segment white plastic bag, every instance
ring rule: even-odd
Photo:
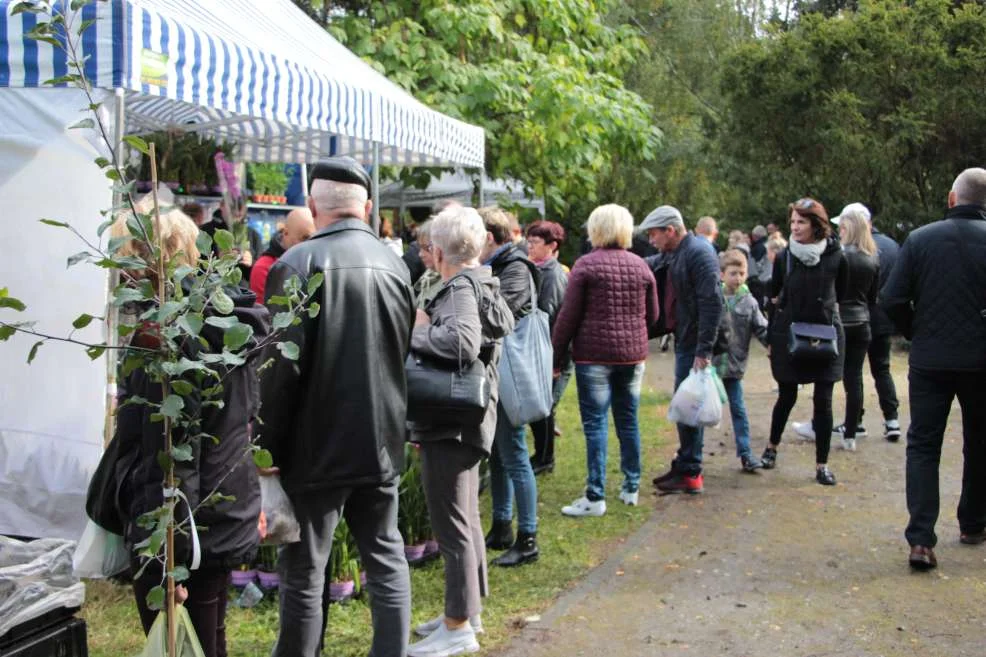
[[[701,370],[692,370],[689,375],[679,386],[672,399],[669,409],[668,417],[670,421],[694,427],[707,426],[716,426],[721,422],[722,408],[718,390],[709,368],[705,368]]]
[[[300,526],[295,515],[290,501],[280,482],[279,475],[260,476],[260,482],[262,501],[262,510],[266,518],[267,528],[267,534],[262,543],[269,545],[276,545],[300,542]]]
[[[121,572],[127,568],[130,555],[125,545],[123,537],[107,531],[89,519],[75,550],[72,561],[73,571],[77,577],[96,578],[107,578]]]

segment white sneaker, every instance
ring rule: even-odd
[[[810,420],[806,422],[793,422],[792,427],[798,437],[804,440],[815,441],[815,433],[812,426],[812,422]]]
[[[624,502],[627,506],[636,506],[638,503],[639,495],[639,491],[632,492],[626,491],[621,491],[619,495],[620,500]]]
[[[591,501],[584,496],[579,498],[569,505],[563,507],[561,511],[563,515],[574,517],[598,517],[604,515],[606,511],[606,505],[605,500]]]
[[[435,630],[426,638],[408,647],[407,653],[408,657],[450,657],[454,655],[479,652],[480,647],[470,623],[456,630],[449,629],[442,621]]]
[[[843,450],[856,452],[856,440],[854,439],[843,438],[841,442],[841,447]]]
[[[444,623],[445,618],[444,614],[440,614],[439,616],[421,624],[417,625],[414,629],[415,634],[424,637],[431,635],[439,626]],[[483,634],[484,630],[482,624],[481,615],[477,614],[469,619],[470,624],[475,634]]]

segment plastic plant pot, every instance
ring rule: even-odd
[[[340,602],[348,599],[352,597],[355,589],[355,585],[354,581],[350,580],[349,581],[339,582],[330,582],[330,600],[334,602]]]
[[[406,545],[404,549],[406,558],[409,562],[421,559],[425,551],[426,544],[422,543],[417,545]]]
[[[242,588],[256,579],[257,571],[252,569],[250,570],[235,570],[231,571],[231,584],[235,587]]]
[[[279,585],[279,575],[275,572],[258,571],[257,574],[258,581],[261,588],[266,590],[277,589]]]

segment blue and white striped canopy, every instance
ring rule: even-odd
[[[239,158],[252,161],[311,162],[325,155],[346,154],[369,164],[374,143],[380,144],[380,164],[482,167],[484,160],[484,130],[427,108],[349,51],[287,0],[99,0],[73,12],[67,0],[49,0],[46,4],[64,12],[73,25],[94,21],[77,40],[87,77],[95,88],[125,90],[127,134],[139,134],[166,129],[192,131],[239,144]],[[37,87],[68,73],[67,56],[61,49],[25,36],[40,19],[32,13],[10,14],[17,0],[0,0],[0,87]]]

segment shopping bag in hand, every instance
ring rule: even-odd
[[[205,657],[205,653],[201,646],[189,615],[187,611],[183,605],[176,605],[175,609],[176,619],[176,657]],[[167,614],[162,610],[157,616],[148,635],[144,650],[135,657],[164,657],[168,656],[167,641]]]
[[[73,555],[73,572],[77,577],[96,578],[106,578],[117,574],[126,569],[129,563],[130,555],[126,547],[123,537],[112,533],[101,527],[89,519],[83,533],[79,540]]]
[[[670,404],[668,417],[670,421],[694,427],[709,426],[715,426],[721,422],[722,404],[714,379],[708,367],[700,370],[692,370],[689,375],[680,385],[674,395]]]
[[[279,475],[260,476],[260,481],[262,501],[262,510],[266,518],[267,528],[267,533],[263,544],[274,545],[293,543],[300,541],[300,526],[295,515],[290,501],[280,482]]]

